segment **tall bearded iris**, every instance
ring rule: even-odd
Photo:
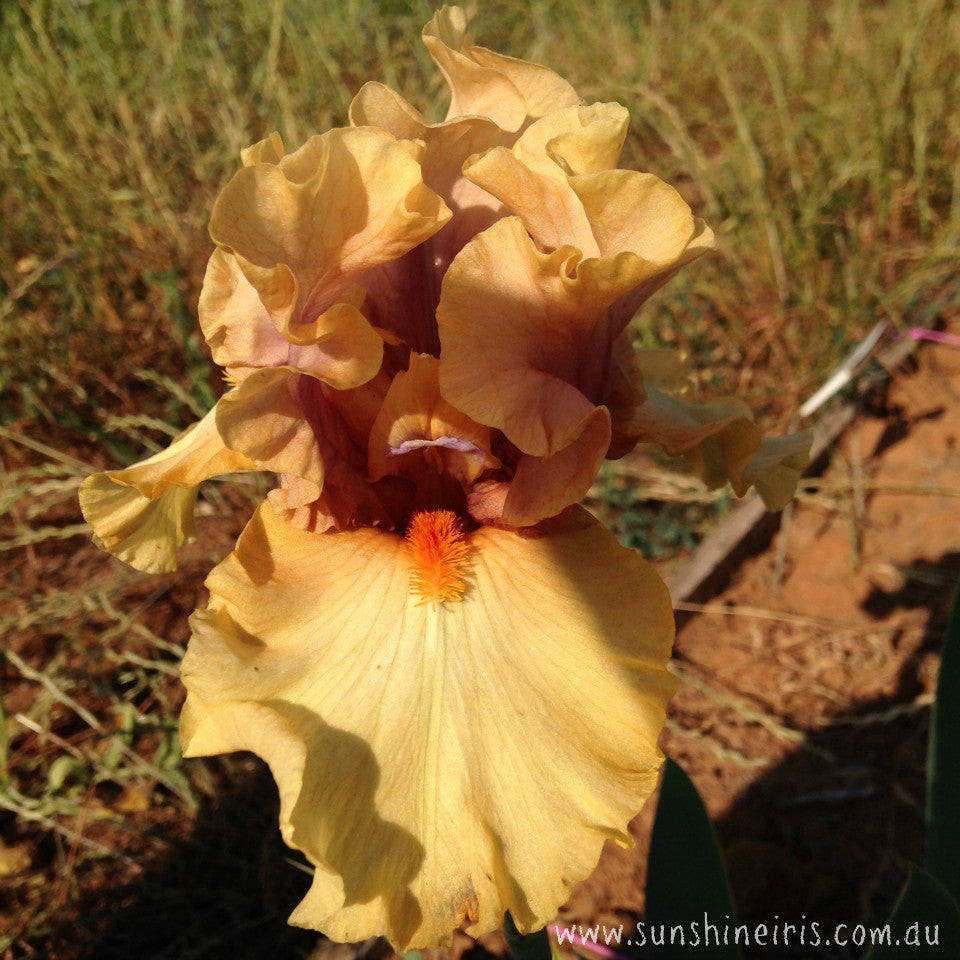
[[[243,165],[215,203],[209,230],[215,243],[200,302],[200,323],[215,360],[233,386],[210,413],[162,453],[127,469],[88,477],[80,494],[84,512],[102,546],[142,571],[172,570],[177,546],[192,537],[196,486],[211,476],[241,470],[271,470],[280,478],[226,559],[208,576],[209,606],[195,613],[182,675],[188,692],[181,733],[187,756],[251,749],[268,762],[280,789],[282,837],[316,866],[312,887],[290,919],[345,942],[383,933],[402,950],[437,946],[463,921],[474,934],[495,928],[508,908],[522,931],[551,922],[573,883],[593,870],[605,839],[629,846],[628,822],[653,790],[662,758],[656,744],[674,684],[666,669],[673,637],[670,597],[652,569],[577,506],[604,460],[651,441],[699,466],[711,485],[730,481],[739,494],[755,483],[772,508],[788,500],[806,457],[805,437],[762,441],[747,410],[736,401],[697,404],[672,354],[634,351],[624,329],[645,298],[711,245],[713,236],[673,189],[652,175],[617,168],[628,112],[617,104],[583,105],[572,87],[549,70],[473,46],[458,8],[443,8],[422,34],[453,95],[447,120],[433,124],[386,86],[365,85],[351,107],[351,126],[316,136],[289,155],[277,134],[243,152]]]

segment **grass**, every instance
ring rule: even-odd
[[[15,865],[0,903],[0,957],[64,951],[63,927],[96,892],[137,876],[142,864],[170,847],[156,832],[173,821],[188,825],[232,768],[180,762],[174,722],[182,694],[174,675],[190,609],[202,600],[202,575],[229,547],[253,500],[249,488],[208,485],[200,508],[208,511],[207,538],[189,553],[177,578],[141,579],[86,546],[74,498],[80,478],[92,468],[133,462],[208,409],[222,388],[194,321],[209,244],[205,229],[214,197],[238,166],[238,150],[278,128],[291,145],[345,120],[350,99],[366,79],[383,79],[435,118],[443,114],[442,87],[417,37],[433,6],[424,2],[345,0],[334,9],[323,3],[35,2],[0,2],[0,368],[0,572],[3,576],[0,759],[4,817],[0,817],[0,867]],[[718,232],[719,252],[687,269],[650,303],[633,329],[640,344],[676,346],[689,353],[705,394],[735,391],[750,402],[767,428],[779,429],[853,343],[883,317],[895,327],[933,326],[960,303],[960,110],[960,12],[946,0],[789,0],[575,4],[566,0],[501,0],[476,6],[473,33],[483,45],[555,67],[589,99],[619,99],[633,114],[624,165],[653,171],[674,184]],[[600,498],[630,536],[653,550],[687,546],[691,509],[714,511],[713,503],[643,512],[635,478],[613,473]],[[642,480],[650,500],[665,496],[654,471]],[[673,487],[673,499],[697,501],[702,493]]]

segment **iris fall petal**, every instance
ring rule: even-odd
[[[82,481],[79,498],[84,517],[94,531],[94,540],[103,548],[140,571],[153,573],[166,572],[176,568],[176,548],[195,537],[193,510],[200,482],[219,475],[256,468],[249,458],[227,447],[216,426],[215,408],[202,419],[186,430],[163,451],[126,469],[94,474]]]
[[[551,533],[525,537],[485,527],[470,534],[466,590],[461,601],[423,604],[410,591],[410,549],[401,537],[373,529],[318,535],[292,529],[265,505],[247,527],[235,552],[209,575],[210,608],[193,616],[194,635],[182,671],[188,694],[182,735],[187,755],[253,748],[267,760],[280,784],[283,836],[317,865],[317,880],[292,919],[348,942],[383,932],[403,950],[437,945],[466,917],[474,933],[497,927],[506,908],[525,931],[551,922],[573,882],[591,872],[606,838],[629,846],[627,823],[654,786],[661,757],[655,745],[674,683],[665,668],[673,636],[669,597],[653,570],[580,509]]]

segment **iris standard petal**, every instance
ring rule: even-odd
[[[299,149],[274,163],[259,162],[240,169],[220,194],[211,217],[210,234],[218,246],[235,255],[245,277],[257,291],[279,333],[297,335],[300,324],[311,324],[334,303],[364,271],[399,258],[440,229],[450,215],[442,200],[423,183],[419,161],[423,148],[372,129],[342,128],[311,138]]]
[[[580,254],[567,246],[547,255],[537,249],[516,217],[503,219],[469,243],[450,267],[444,281],[437,315],[441,340],[440,385],[444,397],[475,420],[501,430],[525,453],[544,458],[564,448],[580,434],[584,420],[594,408],[589,381],[597,380],[592,365],[603,366],[604,332],[598,326],[613,295],[605,303],[575,279]]]
[[[78,495],[85,521],[93,528],[95,543],[140,571],[153,573],[166,572],[176,569],[176,548],[195,537],[193,510],[199,484],[213,476],[257,468],[247,456],[227,447],[216,425],[216,407],[204,417],[178,436],[168,448],[141,462],[125,469],[94,474],[84,479]]]
[[[504,130],[517,131],[528,122],[552,110],[579,103],[579,96],[571,85],[546,67],[502,55],[474,45],[466,30],[466,15],[460,7],[444,6],[425,27],[422,34],[423,41],[443,75],[451,91],[451,101],[447,115],[448,119],[465,116],[481,116],[491,118]]]
[[[187,755],[253,748],[267,760],[279,781],[283,836],[318,866],[315,884],[291,919],[345,942],[385,933],[401,950],[437,946],[465,919],[472,934],[494,929],[508,908],[522,930],[538,929],[553,919],[573,883],[593,870],[605,838],[629,846],[627,824],[654,788],[661,757],[656,744],[674,682],[665,669],[673,634],[669,595],[652,569],[579,508],[550,532],[526,536],[487,527],[468,534],[463,600],[424,604],[411,590],[412,550],[400,536],[369,529],[315,535],[288,527],[267,505],[258,510],[233,553],[209,577],[210,607],[193,618],[194,635],[182,669],[188,693],[182,736]]]
[[[424,183],[442,197],[453,214],[442,230],[403,257],[366,272],[358,281],[369,291],[369,309],[376,323],[400,336],[416,353],[439,353],[435,315],[442,276],[450,262],[468,240],[504,214],[500,201],[462,175],[463,162],[473,154],[516,139],[488,118],[472,116],[431,124],[398,94],[381,84],[367,83],[359,92],[350,106],[351,124],[376,126],[399,138],[420,141],[425,145],[421,165]]]
[[[569,182],[570,173],[615,166],[624,142],[628,123],[628,112],[618,103],[570,107],[550,113],[529,126],[511,148],[497,147],[470,159],[464,166],[464,175],[504,203],[507,208],[522,219],[527,230],[542,249],[551,250],[566,244],[576,247],[585,258],[599,256],[600,252],[581,202]]]

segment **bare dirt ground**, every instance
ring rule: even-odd
[[[716,823],[740,919],[752,923],[819,921],[823,940],[837,923],[883,923],[912,863],[923,863],[925,764],[929,711],[935,689],[941,642],[952,595],[960,570],[960,349],[928,345],[868,402],[838,444],[817,494],[803,497],[769,548],[740,565],[726,588],[680,625],[675,652],[682,682],[671,707],[662,747],[690,774]],[[633,925],[642,911],[646,855],[653,803],[632,825],[638,843],[633,851],[607,850],[594,877],[578,887],[561,917],[567,921]],[[748,957],[855,957],[863,951],[822,944],[818,949],[795,945],[745,951]]]
[[[927,344],[869,401],[839,443],[816,491],[804,495],[774,541],[731,572],[727,586],[696,612],[682,611],[676,654],[681,681],[662,746],[691,776],[717,826],[741,921],[760,922],[879,923],[885,919],[911,863],[923,860],[924,768],[928,722],[948,604],[960,570],[960,349]],[[57,819],[73,836],[0,812],[0,852],[8,856],[0,890],[0,933],[34,931],[5,952],[8,958],[44,956],[53,960],[298,957],[314,950],[314,936],[285,926],[286,916],[309,882],[278,838],[275,790],[263,767],[251,757],[187,766],[200,808],[193,814],[163,784],[146,780],[137,795],[106,780],[89,785],[76,817]],[[187,641],[187,615],[203,599],[202,580],[214,557],[228,550],[249,509],[242,497],[206,526],[204,540],[188,549],[178,574],[122,581],[124,608],[151,632],[177,644]],[[560,919],[564,923],[625,925],[625,940],[641,915],[653,801],[631,826],[638,843],[631,851],[607,849],[595,874],[576,888]],[[118,667],[97,653],[114,624],[99,608],[75,620],[75,638],[90,644],[70,643],[35,621],[5,641],[27,667],[41,672],[52,660],[91,690],[85,705],[102,720]],[[20,578],[13,613],[80,582],[117,582],[117,565],[79,538],[6,555],[4,574]],[[27,712],[44,687],[7,663],[0,674],[6,717]],[[76,750],[86,749],[95,735],[66,708],[53,710],[55,735]],[[175,707],[181,695],[172,656],[170,677],[132,701],[147,716],[161,698]],[[747,952],[747,957],[854,957],[859,949],[781,947]],[[37,737],[8,721],[12,767],[39,749]],[[502,937],[485,938],[482,945],[458,935],[452,955],[503,954]],[[158,656],[143,630],[115,640],[136,657]],[[131,749],[151,757],[161,735],[140,732]],[[366,945],[367,957],[384,956],[383,946]],[[86,840],[113,852],[94,857]],[[75,522],[67,504],[60,522]]]

